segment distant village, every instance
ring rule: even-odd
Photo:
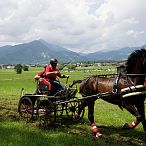
[[[113,61],[109,62],[83,62],[69,63],[64,63],[63,66],[68,66],[66,65],[71,64],[75,66],[76,67],[81,67],[96,66],[116,66],[117,67],[125,64],[126,61]],[[0,64],[0,69],[14,69],[16,65],[17,64]],[[46,64],[21,64],[29,67],[42,67],[46,66]]]

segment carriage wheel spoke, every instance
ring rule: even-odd
[[[24,97],[20,100],[19,107],[19,112],[21,120],[25,120],[23,121],[28,122],[32,119],[33,113],[33,109],[34,109],[33,105],[31,101],[28,97]]]
[[[74,121],[78,121],[83,117],[84,113],[84,108],[80,113],[80,115],[78,111],[79,111],[79,106],[81,103],[82,102],[78,101],[76,97],[74,99],[76,100],[73,100],[68,103],[67,103],[66,107],[66,111],[67,115],[70,119]]]

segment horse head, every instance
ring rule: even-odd
[[[146,71],[146,50],[143,48],[139,50],[136,50],[129,55],[126,65],[126,69],[125,69],[128,76],[128,74],[132,74],[134,75],[129,75],[131,79],[136,83],[134,84],[143,84],[144,82]]]

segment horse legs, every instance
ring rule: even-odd
[[[126,124],[122,127],[125,129],[134,129],[141,121],[143,126],[144,131],[144,135],[146,138],[146,127],[145,112],[145,108],[143,100],[142,102],[141,102],[137,104],[134,105],[136,106],[130,105],[126,105],[123,107],[127,109],[126,110],[130,112],[130,113],[136,117],[136,121],[135,119],[130,125]]]
[[[90,124],[92,128],[91,128],[94,135],[94,137],[95,135],[97,139],[99,137],[103,135],[100,133],[98,128],[97,127],[95,122],[94,121],[94,105],[95,101],[93,100],[91,100],[91,101],[87,99],[83,101],[82,102],[78,109],[78,115],[77,115],[78,117],[81,113],[81,112],[83,109],[84,108],[87,106],[88,106],[88,118],[90,122]]]
[[[78,108],[78,117],[80,115],[83,109],[87,106],[88,106],[88,118],[91,124],[94,123],[94,114],[93,116],[94,110],[94,104],[93,100],[92,102],[86,99],[82,101]]]
[[[95,135],[97,139],[99,137],[103,135],[100,133],[98,128],[97,127],[95,122],[94,121],[94,104],[95,102],[94,101],[90,101],[89,103],[88,101],[88,118],[90,122],[91,128],[92,126],[92,131],[94,135],[94,137]]]
[[[139,104],[135,105],[137,108],[140,115],[141,115],[140,120],[142,123],[142,124],[144,131],[144,135],[146,139],[146,126],[145,113],[145,109],[144,102],[140,102]]]
[[[131,113],[132,115],[136,117],[136,121],[135,119],[129,126],[127,123],[122,127],[125,129],[134,129],[141,121],[141,116],[135,106],[130,104],[126,105],[128,104],[125,104],[123,105],[125,109]]]
[[[89,103],[88,101],[88,118],[91,124],[94,123],[94,101],[90,101]]]

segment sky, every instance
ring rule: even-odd
[[[52,44],[58,45],[79,53],[90,53],[98,51],[114,50],[125,47],[137,47],[146,44],[146,0],[0,0],[0,46],[8,45],[12,45],[30,42],[34,40],[43,39]]]

